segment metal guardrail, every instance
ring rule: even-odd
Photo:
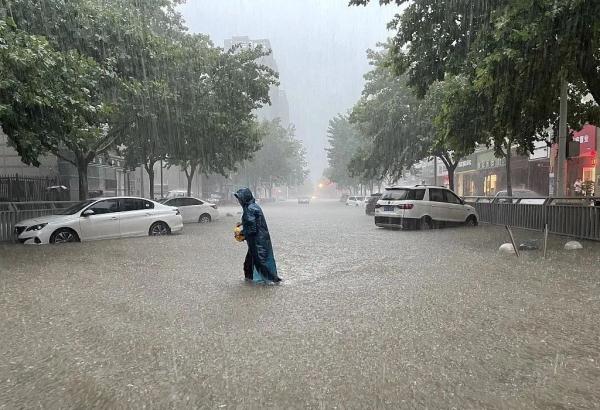
[[[68,207],[78,202],[2,202],[0,205],[0,242],[6,242],[14,240],[13,230],[16,223],[23,220],[52,214],[60,210]]]
[[[482,222],[499,225],[505,225],[533,230],[544,231],[546,224],[550,233],[584,239],[600,241],[600,197],[540,198],[526,198],[464,197],[464,201],[475,207]]]

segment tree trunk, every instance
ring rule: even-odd
[[[454,187],[455,173],[455,168],[451,166],[447,168],[448,173],[449,189],[453,191],[454,191],[455,185]]]
[[[512,183],[511,162],[511,156],[512,156],[510,144],[507,149],[505,157],[506,161],[506,185],[507,195],[508,197],[512,197],[513,192],[512,191]]]
[[[79,187],[79,200],[86,200],[88,197],[88,161],[84,158],[77,158],[78,185]]]
[[[196,163],[191,163],[190,165],[190,169],[189,173],[186,166],[184,170],[187,180],[187,195],[189,196],[193,195],[191,193],[193,180],[197,167]]]
[[[149,193],[150,199],[154,200],[154,183],[155,175],[154,166],[155,162],[153,161],[146,164],[144,164],[144,169],[145,168],[149,178]]]
[[[461,158],[452,158],[452,156],[448,154],[440,155],[439,157],[442,161],[448,173],[448,182],[450,190],[454,191],[454,187],[455,171]]]
[[[190,196],[192,195],[191,190],[192,192],[192,187],[193,175],[191,175],[187,177],[187,195]]]

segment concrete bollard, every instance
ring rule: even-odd
[[[516,251],[512,243],[504,243],[499,247],[499,251],[502,253],[507,254],[516,254]]]
[[[570,241],[566,243],[564,247],[565,250],[576,250],[583,249],[583,247],[581,243],[577,241]]]

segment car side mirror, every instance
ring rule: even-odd
[[[89,209],[87,210],[85,210],[81,215],[84,217],[88,217],[93,215],[96,213],[93,210]]]

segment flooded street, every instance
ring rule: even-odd
[[[187,224],[182,235],[51,246],[0,245],[0,408],[336,408],[595,408],[600,401],[600,244],[584,242],[584,251],[564,252],[564,239],[552,238],[547,261],[539,250],[525,253],[519,258],[498,254],[498,247],[509,239],[503,228],[486,226],[425,231],[397,231],[377,229],[362,208],[351,208],[334,201],[300,205],[290,202],[264,206],[282,282],[278,287],[245,284],[242,267],[247,245],[233,241],[233,228],[240,215],[223,209],[221,220],[207,225]],[[538,233],[516,231],[517,240],[541,237]]]

